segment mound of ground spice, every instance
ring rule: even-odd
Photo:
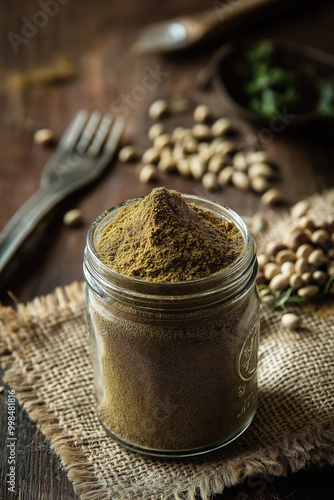
[[[102,215],[94,229],[100,236],[97,248],[102,261],[93,260],[94,272],[88,273],[87,316],[97,393],[97,412],[106,431],[115,439],[132,449],[159,456],[181,456],[214,449],[232,440],[248,426],[255,412],[257,400],[257,380],[256,371],[259,322],[258,296],[255,285],[256,263],[253,246],[245,236],[247,232],[238,229],[226,211],[209,203],[200,207],[179,193],[156,187],[148,196],[137,201],[130,201],[113,213]],[[239,275],[231,289],[231,282],[223,283],[219,280],[186,281],[211,275],[229,266],[240,255]],[[123,275],[108,273],[107,287],[103,262]],[[161,282],[173,282],[171,295],[161,293],[165,288]],[[144,281],[126,280],[125,275],[140,278]],[[90,245],[85,256],[90,265]],[[212,206],[213,210],[204,210],[204,206]]]
[[[176,282],[201,278],[217,272],[228,266],[237,259],[241,252],[244,244],[242,234],[233,222],[227,221],[209,211],[201,208],[192,203],[187,203],[181,194],[173,190],[169,190],[163,187],[152,189],[150,194],[130,207],[124,207],[110,224],[104,230],[96,247],[102,261],[109,267],[123,274],[148,281],[163,282]]]

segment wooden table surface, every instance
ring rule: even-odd
[[[59,138],[78,109],[109,111],[126,116],[126,126],[121,143],[133,143],[142,151],[148,146],[147,131],[151,121],[146,114],[150,103],[157,99],[185,95],[194,103],[208,103],[217,117],[228,116],[239,125],[237,118],[213,88],[202,89],[199,83],[213,55],[224,39],[216,40],[204,48],[169,57],[158,55],[137,56],[130,52],[130,47],[141,27],[151,22],[182,14],[221,7],[222,3],[191,0],[164,2],[124,0],[120,2],[106,1],[54,0],[37,2],[0,0],[0,196],[1,201],[0,222],[1,229],[24,201],[38,188],[41,170],[54,149],[34,144],[33,133],[41,127],[51,128]],[[92,186],[72,196],[57,209],[47,224],[34,247],[28,244],[21,264],[7,287],[18,300],[25,302],[76,280],[83,281],[82,258],[87,230],[97,215],[118,202],[149,193],[154,185],[162,185],[182,192],[203,195],[224,203],[243,215],[251,215],[263,208],[259,196],[253,193],[243,193],[232,187],[213,193],[206,192],[199,182],[173,175],[165,175],[155,184],[141,184],[138,179],[139,165],[123,165],[116,158],[103,177]],[[334,186],[333,137],[330,131],[309,130],[295,132],[286,127],[283,131],[275,132],[265,146],[278,168],[280,178],[276,184],[282,191],[289,206],[304,197]],[[57,456],[51,451],[48,442],[20,407],[17,414],[17,499],[77,499]],[[292,12],[279,14],[248,29],[239,29],[230,34],[230,39],[253,37],[273,37],[278,39],[306,43],[334,54],[334,3],[317,1],[308,6],[307,1]],[[223,500],[266,499],[284,499],[305,500],[334,498],[333,466],[320,470],[311,466],[309,470],[302,471],[287,478],[251,478],[235,488],[228,489],[220,496]],[[84,222],[80,228],[65,227],[61,216],[72,207],[82,209]],[[1,449],[5,450],[7,385],[1,393]],[[6,488],[6,452],[1,454],[1,475],[0,498],[12,498]],[[191,124],[191,111],[168,119],[167,126],[172,127]],[[55,82],[55,71],[63,69],[61,61],[65,61],[75,77],[66,79],[64,74]],[[4,305],[13,303],[5,288],[0,298]],[[156,85],[145,85],[145,76],[154,72]],[[49,77],[50,81],[42,85],[37,81]],[[255,129],[252,134],[259,138],[259,131]]]

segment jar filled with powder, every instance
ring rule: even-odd
[[[224,206],[204,198],[179,193],[156,187],[147,197],[127,201],[106,211],[93,224],[88,233],[84,259],[84,271],[87,284],[87,318],[96,386],[98,415],[107,433],[122,444],[133,450],[157,456],[183,456],[200,454],[222,447],[236,438],[250,425],[257,407],[257,357],[259,338],[259,304],[255,280],[257,269],[255,245],[247,225],[236,213]]]

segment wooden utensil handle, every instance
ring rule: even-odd
[[[228,24],[233,21],[237,21],[243,19],[246,23],[254,18],[254,15],[259,14],[259,16],[263,13],[267,12],[271,9],[278,9],[282,6],[292,5],[297,2],[286,0],[214,0],[212,4],[212,9],[203,12],[195,15],[198,21],[202,22],[206,29],[209,30],[221,25]]]

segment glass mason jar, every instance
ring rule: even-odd
[[[236,438],[250,425],[257,407],[257,358],[259,339],[259,303],[256,285],[257,264],[255,244],[247,226],[237,214],[225,206],[197,196],[183,195],[184,199],[225,219],[234,222],[243,235],[244,247],[239,257],[231,265],[219,272],[203,278],[179,282],[157,283],[126,276],[109,268],[100,259],[95,247],[102,232],[122,208],[138,201],[130,200],[106,211],[92,225],[87,236],[84,260],[84,272],[87,283],[87,318],[96,386],[98,415],[107,433],[129,449],[156,456],[183,456],[200,454],[222,447]]]

